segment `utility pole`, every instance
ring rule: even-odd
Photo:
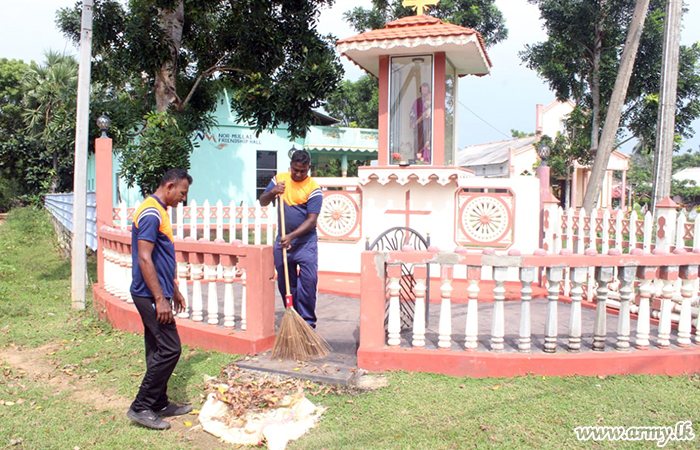
[[[83,0],[83,4],[81,24],[80,55],[78,81],[74,168],[73,229],[71,249],[71,265],[72,269],[71,288],[71,309],[78,310],[85,309],[87,268],[86,259],[86,228],[87,178],[87,163],[89,120],[91,57],[93,0]]]
[[[682,8],[682,0],[666,0],[666,4],[660,90],[655,151],[653,193],[652,209],[663,199],[670,196],[671,190],[672,160],[674,141],[679,55]]]

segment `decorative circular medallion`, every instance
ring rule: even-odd
[[[341,194],[329,194],[324,198],[322,208],[318,220],[318,226],[321,232],[330,237],[343,237],[349,234],[356,228],[358,220],[357,204],[349,197]]]
[[[504,234],[509,230],[509,213],[507,207],[502,201],[497,198],[488,196],[480,196],[472,199],[465,204],[462,210],[461,219],[462,229],[467,236],[475,241],[489,243],[500,240]]]

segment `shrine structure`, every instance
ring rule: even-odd
[[[483,40],[478,32],[425,15],[405,17],[387,24],[385,28],[370,31],[336,42],[339,52],[379,80],[378,165],[358,168],[358,178],[337,180],[344,185],[333,186],[333,180],[319,179],[320,184],[341,189],[325,191],[323,210],[319,218],[320,243],[319,250],[321,271],[359,273],[361,250],[387,231],[398,227],[410,228],[436,248],[451,250],[460,247],[506,251],[515,245],[523,252],[533,252],[539,245],[539,214],[532,213],[540,210],[539,180],[531,176],[494,179],[475,176],[472,171],[456,166],[457,114],[456,110],[458,78],[464,76],[483,76],[489,73],[491,65]],[[405,243],[410,245],[408,234],[404,234]]]

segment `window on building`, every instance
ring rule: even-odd
[[[257,151],[256,188],[256,199],[258,199],[267,187],[270,181],[277,173],[277,151]]]

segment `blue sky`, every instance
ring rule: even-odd
[[[535,128],[535,108],[538,103],[546,105],[554,100],[554,95],[537,75],[520,64],[518,53],[525,45],[545,40],[545,34],[542,28],[537,7],[530,4],[525,0],[495,0],[498,6],[504,14],[510,35],[507,41],[499,44],[489,50],[489,55],[493,63],[492,73],[485,77],[466,77],[460,80],[459,89],[458,130],[458,144],[460,148],[469,145],[503,140],[509,138],[511,128],[532,133]],[[0,18],[0,28],[2,35],[0,42],[0,57],[41,61],[45,50],[49,49],[77,53],[76,49],[56,30],[54,22],[56,9],[74,5],[76,0],[0,0],[2,11]],[[334,7],[322,12],[319,27],[322,33],[331,33],[340,39],[356,34],[342,19],[342,13],[356,6],[370,6],[371,0],[336,0]],[[681,35],[682,43],[687,45],[700,40],[700,27],[687,25],[700,23],[700,1],[685,1],[690,12],[684,16],[684,28]],[[696,136],[685,144],[684,148],[696,150],[700,147],[700,120],[696,120],[693,127],[696,131]],[[344,60],[347,78],[356,79],[362,74],[361,70]]]

